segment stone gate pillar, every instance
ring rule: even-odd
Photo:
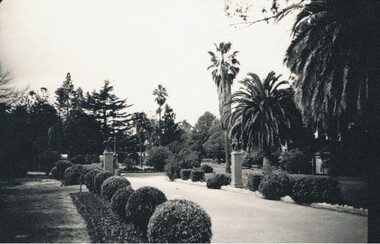
[[[108,171],[114,173],[114,171],[113,152],[112,152],[105,150],[103,154],[104,157],[103,170]]]
[[[240,151],[233,151],[231,154],[231,186],[235,188],[243,188],[242,177],[242,169],[243,153]]]

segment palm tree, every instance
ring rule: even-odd
[[[168,97],[167,89],[160,84],[159,83],[158,88],[157,88],[153,91],[153,95],[157,96],[156,97],[155,100],[159,106],[159,107],[156,112],[157,113],[159,114],[159,143],[161,146],[161,132],[162,134],[161,127],[161,121],[162,107],[165,103],[166,101],[166,97]]]
[[[156,96],[155,100],[159,106],[158,110],[155,112],[159,114],[159,121],[161,121],[161,114],[162,110],[161,108],[165,103],[166,101],[166,97],[168,97],[167,91],[165,87],[163,87],[160,83],[157,88],[153,91],[153,95],[157,95]]]
[[[277,76],[272,70],[263,82],[260,79],[256,74],[249,73],[247,78],[240,82],[243,87],[232,96],[231,101],[233,107],[233,111],[231,115],[231,135],[241,142],[243,149],[251,149],[256,148],[264,152],[263,167],[264,171],[270,171],[270,165],[268,157],[273,151],[280,149],[281,145],[288,141],[288,134],[290,127],[290,122],[288,108],[282,104],[288,104],[286,100],[290,100],[289,92],[290,88],[286,89],[279,89],[280,86],[289,84],[287,81],[279,81],[281,75]]]
[[[375,196],[380,196],[380,189],[377,175],[380,171],[379,152],[377,146],[380,139],[380,88],[379,83],[380,71],[379,67],[380,59],[380,19],[377,15],[380,11],[380,1],[344,0],[314,0],[307,4],[297,17],[293,29],[293,40],[287,51],[285,62],[292,72],[297,75],[295,83],[295,98],[303,114],[304,120],[315,127],[327,130],[331,139],[332,156],[336,144],[339,140],[339,133],[353,125],[363,126],[367,143],[366,151],[369,156],[362,160],[368,160],[370,197],[368,242],[380,242],[380,219],[376,215],[380,216],[380,200]]]
[[[144,143],[145,139],[144,132],[149,129],[150,122],[145,113],[143,112],[136,112],[132,115],[132,119],[134,122],[134,123],[136,129],[136,133],[138,137],[139,143],[139,151],[140,155],[139,159],[141,168],[143,166],[142,153],[142,144]],[[144,138],[141,137],[143,136]]]
[[[231,42],[226,43],[222,42],[218,46],[214,44],[217,51],[217,55],[210,51],[211,59],[212,64],[207,68],[212,70],[211,71],[213,79],[217,88],[219,103],[219,109],[221,125],[225,135],[225,151],[226,173],[231,173],[229,154],[230,142],[228,132],[228,124],[225,118],[229,117],[231,107],[229,102],[231,98],[231,88],[233,81],[238,73],[240,64],[236,58],[237,51],[231,52]]]

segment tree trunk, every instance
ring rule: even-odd
[[[263,172],[269,173],[272,172],[272,171],[269,159],[268,160],[267,156],[263,156],[263,166],[262,168]]]
[[[231,169],[230,156],[230,152],[229,154],[230,149],[230,145],[228,131],[227,129],[224,129],[225,139],[225,157],[226,169],[226,173],[231,173]]]

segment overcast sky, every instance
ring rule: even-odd
[[[206,52],[215,50],[213,43],[232,41],[233,49],[239,51],[238,58],[241,64],[241,71],[234,83],[233,90],[240,88],[238,81],[245,77],[247,72],[253,72],[262,77],[272,70],[288,79],[289,72],[282,64],[286,48],[290,41],[291,17],[277,24],[261,23],[246,29],[234,32],[232,25],[240,20],[225,17],[223,0],[138,0],[132,1],[88,0],[4,0],[0,5],[0,59],[3,65],[12,72],[13,81],[15,85],[32,89],[47,87],[53,97],[55,91],[61,84],[70,71],[75,88],[80,87],[85,91],[99,90],[105,79],[110,80],[115,89],[115,94],[121,98],[127,98],[127,102],[135,105],[128,110],[132,112],[145,111],[149,117],[153,117],[157,107],[152,93],[159,83],[167,88],[169,96],[167,101],[177,115],[177,121],[186,120],[194,125],[199,116],[208,111],[218,116],[218,101],[216,89],[210,73],[207,68],[210,64],[210,55]]]

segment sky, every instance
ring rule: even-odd
[[[63,82],[69,71],[76,89],[80,87],[86,92],[100,89],[106,79],[114,86],[114,92],[119,98],[126,99],[128,104],[133,104],[129,112],[146,112],[149,117],[154,117],[157,107],[152,92],[160,83],[166,88],[169,95],[167,102],[174,110],[177,121],[187,120],[193,126],[201,115],[208,111],[219,117],[217,91],[208,67],[211,63],[208,51],[215,51],[214,43],[232,41],[232,48],[239,51],[237,58],[241,64],[240,71],[234,82],[233,92],[240,88],[238,81],[243,79],[248,72],[256,73],[263,78],[273,70],[287,80],[290,71],[282,65],[285,51],[290,42],[290,31],[293,17],[286,18],[277,24],[260,23],[244,29],[232,25],[242,21],[237,18],[230,18],[225,15],[223,0],[43,0],[3,0],[0,5],[0,60],[3,66],[11,72],[14,85],[20,88],[28,87],[33,91],[45,86],[54,98],[54,92]]]

